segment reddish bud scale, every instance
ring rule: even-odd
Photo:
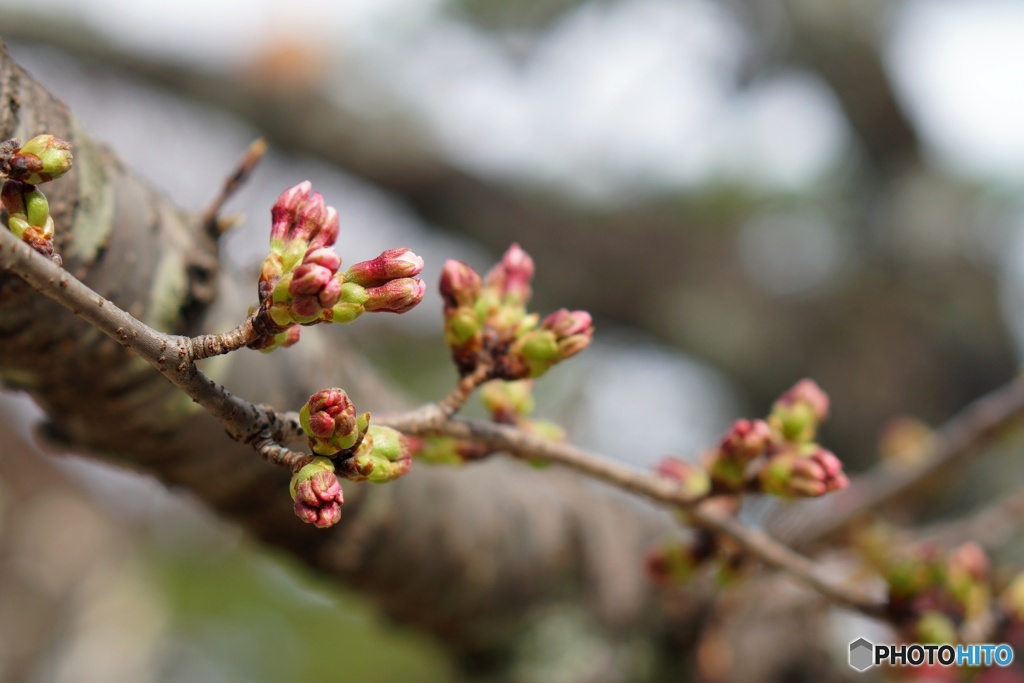
[[[515,243],[504,254],[501,261],[489,272],[486,278],[486,286],[496,292],[499,298],[508,303],[521,305],[526,303],[532,294],[530,286],[534,273],[534,264],[532,258]]]
[[[481,278],[471,267],[461,262],[449,259],[443,266],[439,286],[445,305],[446,310],[464,307],[472,308],[476,303],[481,293],[483,285]]]

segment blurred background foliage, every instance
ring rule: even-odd
[[[315,0],[152,3],[6,0],[0,8],[0,29],[14,56],[71,106],[89,129],[183,206],[202,207],[251,138],[266,135],[273,149],[254,181],[230,206],[250,219],[226,238],[225,266],[250,274],[264,250],[267,209],[280,190],[308,176],[343,216],[342,255],[350,263],[403,243],[425,256],[431,282],[447,256],[484,268],[513,240],[536,257],[538,309],[587,308],[601,328],[595,348],[541,384],[541,413],[558,417],[581,444],[644,466],[667,452],[695,457],[736,414],[761,414],[776,394],[801,376],[813,376],[833,397],[834,414],[823,439],[855,471],[874,463],[877,433],[894,415],[911,414],[933,425],[1016,372],[1024,324],[1020,189],[1024,181],[1024,71],[1024,6],[1011,0],[717,0]],[[0,680],[93,680],[72,664],[75,653],[141,649],[131,673],[107,672],[94,680],[332,680],[335,665],[351,680],[443,680],[450,676],[437,649],[406,633],[399,641],[353,596],[343,596],[266,557],[155,486],[74,460],[38,460],[0,458],[0,570],[33,584],[21,539],[32,507],[31,469],[49,467],[122,550],[118,570],[132,576],[81,597],[86,579],[76,576],[18,596],[34,605],[0,601]],[[439,301],[431,297],[412,316],[364,323],[342,332],[393,380],[421,398],[436,398],[453,379],[439,337]],[[124,590],[141,590],[153,616],[150,627],[84,644],[76,623]],[[14,430],[34,419],[33,408],[13,396],[4,398]],[[959,491],[953,515],[989,493],[982,484]],[[11,625],[38,618],[33,638],[13,639]],[[993,482],[1001,470],[982,467],[970,481]],[[34,451],[28,438],[12,439],[9,451]]]

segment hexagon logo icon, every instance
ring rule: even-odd
[[[874,664],[873,659],[873,644],[864,638],[860,638],[850,643],[849,648],[849,665],[856,670],[863,672]]]

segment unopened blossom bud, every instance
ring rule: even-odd
[[[587,311],[570,311],[563,308],[549,315],[541,324],[541,328],[550,330],[556,334],[559,351],[559,360],[564,360],[580,352],[590,344],[593,334],[592,318]]]
[[[272,218],[271,241],[282,243],[291,239],[291,234],[299,208],[304,204],[312,187],[311,182],[307,180],[283,192],[271,209]]]
[[[374,259],[357,263],[348,269],[345,273],[345,281],[354,283],[367,287],[379,285],[391,280],[416,276],[423,270],[424,262],[422,258],[414,253],[409,249],[405,247],[387,250]]]
[[[271,210],[272,217],[271,244],[272,249],[284,256],[286,271],[294,266],[290,261],[300,258],[309,248],[332,246],[336,240],[339,229],[339,220],[336,210],[325,205],[322,195],[315,192],[310,195],[311,187],[310,181],[305,181],[281,194]]]
[[[399,278],[378,286],[372,287],[366,289],[367,298],[363,305],[366,311],[381,312],[405,313],[421,302],[425,293],[426,286],[424,282],[417,278]]]
[[[369,424],[369,413],[358,415],[354,406],[343,389],[324,389],[313,394],[300,411],[300,422],[303,430],[309,439],[311,450],[322,455],[334,455],[343,451],[348,451],[358,446],[366,434]]]
[[[16,150],[10,158],[7,174],[8,178],[29,184],[36,185],[60,178],[72,168],[73,160],[70,143],[50,135],[41,135],[33,138]]]
[[[805,455],[794,449],[789,449],[773,455],[759,474],[762,492],[786,498],[817,497],[848,486],[848,480],[843,472],[841,461],[829,451],[819,447],[812,447],[811,452]]]
[[[440,290],[447,310],[463,307],[472,307],[480,295],[483,285],[481,278],[471,267],[461,262],[453,260],[447,260],[443,267],[440,282]]]
[[[508,381],[500,380],[492,380],[483,384],[480,388],[480,396],[481,400],[492,419],[496,422],[507,424],[515,424],[520,418],[528,416],[534,410],[533,384],[531,380]]]
[[[505,304],[522,305],[528,301],[531,295],[530,283],[534,274],[534,264],[532,258],[515,243],[505,253],[502,259],[488,274],[486,280],[486,286],[496,292]]]
[[[407,437],[406,438],[412,457],[420,459],[427,463],[439,465],[459,465],[474,460],[478,460],[492,453],[491,449],[479,443],[443,436]]]
[[[925,423],[913,417],[901,416],[889,420],[883,427],[879,436],[878,453],[880,458],[896,466],[915,467],[923,463],[934,440],[934,431]]]
[[[945,572],[947,590],[958,602],[969,617],[981,614],[987,608],[990,597],[989,579],[990,563],[985,551],[976,542],[968,541],[955,549],[947,556]]]
[[[323,457],[315,457],[312,462],[299,470],[292,478],[290,485],[290,491],[294,504],[295,514],[304,521],[321,528],[329,527],[337,523],[341,517],[341,508],[344,502],[342,489],[335,473],[335,468],[330,459]]]
[[[18,181],[6,180],[0,190],[0,201],[8,213],[8,227],[12,233],[35,249],[59,262],[59,256],[55,256],[53,252],[54,222],[49,213],[48,203],[44,194],[32,185]]]
[[[735,421],[723,436],[719,447],[722,451],[735,460],[746,463],[751,461],[766,451],[771,443],[772,437],[771,430],[767,423],[761,420],[754,420],[740,419]]]
[[[829,397],[812,379],[802,379],[777,399],[773,405],[768,423],[779,432],[784,439],[797,443],[812,441],[820,424],[827,418],[829,409]]]
[[[537,329],[529,332],[517,338],[510,348],[506,357],[503,361],[499,376],[508,379],[536,378],[542,375],[560,359],[557,336],[550,330]]]
[[[706,470],[691,462],[670,456],[659,461],[656,466],[656,472],[661,476],[672,479],[678,482],[690,498],[696,499],[707,495],[711,488],[711,480]]]
[[[407,473],[411,467],[411,449],[406,437],[399,432],[391,428],[374,425],[370,427],[356,453],[338,464],[338,474],[352,481],[369,481],[375,483],[382,483],[396,479]]]

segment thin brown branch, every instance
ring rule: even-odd
[[[471,374],[461,377],[455,389],[447,396],[437,403],[440,414],[447,420],[458,412],[478,387],[490,378],[492,367],[490,363],[481,362]]]
[[[195,366],[195,350],[204,351],[237,343],[246,336],[246,323],[225,335],[194,338],[166,334],[151,328],[105,299],[69,273],[36,251],[5,229],[0,229],[0,267],[17,275],[37,291],[65,307],[146,361],[222,423],[230,436],[239,441],[261,449],[272,435],[283,430],[274,412],[238,397],[214,382]],[[291,466],[309,457],[303,453],[292,453],[284,448],[272,452],[264,448],[260,454],[276,463]]]
[[[762,531],[748,528],[735,519],[700,504],[703,497],[694,495],[669,478],[638,471],[564,442],[556,442],[511,426],[474,420],[453,420],[437,422],[442,415],[438,405],[428,405],[406,414],[377,416],[374,421],[414,435],[440,434],[473,441],[524,458],[559,463],[616,487],[664,504],[686,507],[694,522],[707,529],[733,538],[752,556],[771,566],[785,571],[806,585],[838,603],[874,617],[884,617],[886,606],[884,599],[863,594],[849,587],[836,584],[825,578],[812,560],[789,549]]]
[[[918,466],[897,470],[884,463],[855,479],[847,490],[828,499],[817,514],[809,515],[802,511],[799,518],[785,514],[774,527],[780,530],[782,537],[795,543],[808,544],[842,532],[861,515],[911,495],[924,483],[947,468],[982,450],[995,441],[1024,417],[1024,379],[1018,378],[971,403],[935,432],[929,449]]]
[[[220,219],[220,214],[224,205],[250,176],[253,171],[265,154],[267,149],[267,142],[260,137],[252,143],[234,170],[225,181],[221,190],[202,214],[201,221],[207,233],[216,239],[226,228]]]

